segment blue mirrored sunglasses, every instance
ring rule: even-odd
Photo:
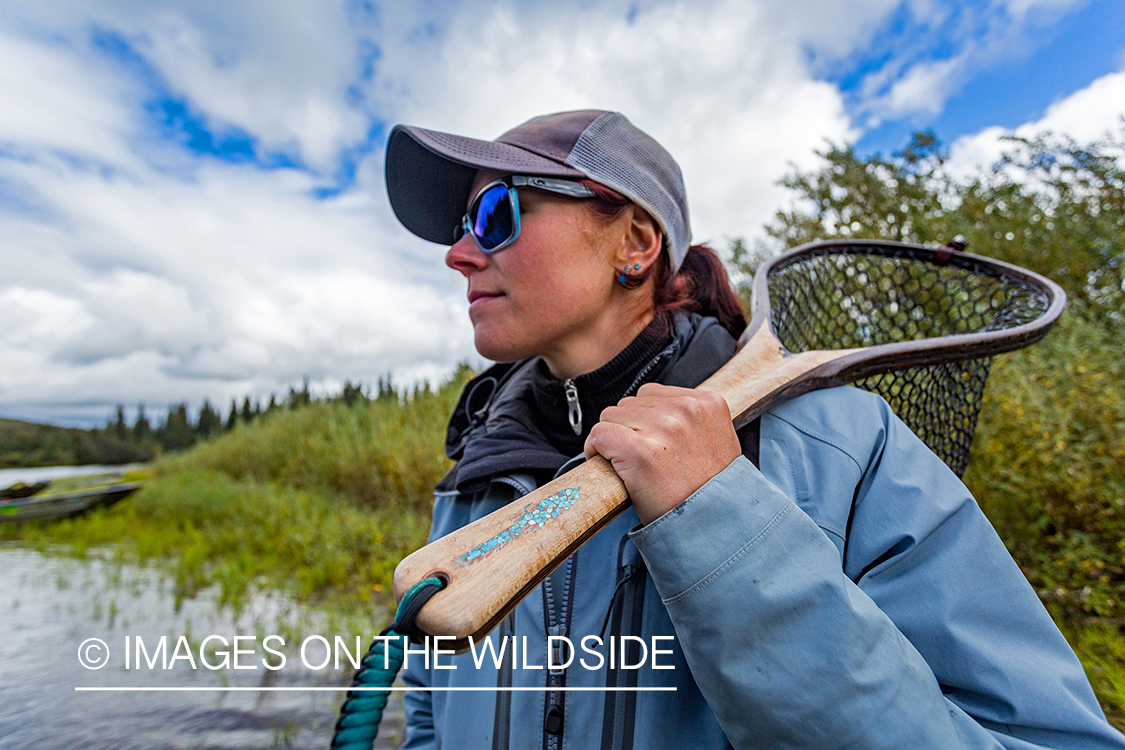
[[[597,194],[586,185],[574,181],[532,176],[512,175],[485,185],[474,197],[456,232],[457,240],[467,232],[484,253],[492,253],[507,247],[518,237],[520,229],[519,207],[517,187],[530,187],[576,198],[592,198]]]

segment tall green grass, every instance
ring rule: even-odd
[[[341,496],[360,508],[428,510],[433,486],[449,466],[442,454],[446,423],[468,373],[464,370],[437,391],[417,390],[409,399],[385,398],[348,405],[341,402],[318,402],[292,411],[278,412],[249,425],[241,425],[231,433],[157,465],[158,477],[190,469],[218,472],[233,479],[275,483],[299,489]]]

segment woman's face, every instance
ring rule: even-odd
[[[520,234],[512,244],[494,253],[484,254],[467,233],[447,251],[446,264],[466,276],[476,350],[483,356],[494,361],[512,361],[536,355],[543,356],[557,377],[572,377],[585,371],[582,367],[592,348],[598,348],[615,327],[632,327],[632,321],[620,320],[621,288],[617,285],[615,268],[623,265],[618,255],[625,246],[631,211],[626,211],[621,218],[609,221],[595,215],[585,201],[528,188],[519,188]],[[503,175],[481,171],[470,194]]]

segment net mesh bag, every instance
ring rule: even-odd
[[[917,248],[854,244],[836,245],[796,255],[790,260],[775,264],[767,274],[772,328],[789,352],[828,349],[843,349],[904,342],[924,338],[1007,329],[1034,321],[1043,314],[1050,302],[1046,294],[1017,278],[978,263],[970,256],[950,252],[944,262],[935,261],[934,253]],[[895,412],[959,477],[965,471],[992,358],[982,358],[911,367],[860,379],[854,385],[881,395]]]

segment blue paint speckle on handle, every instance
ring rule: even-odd
[[[458,563],[463,566],[470,564],[496,549],[510,542],[526,531],[531,531],[543,527],[546,522],[556,517],[563,511],[571,507],[579,498],[579,488],[568,488],[541,500],[537,503],[526,505],[521,513],[508,528],[458,558]]]

